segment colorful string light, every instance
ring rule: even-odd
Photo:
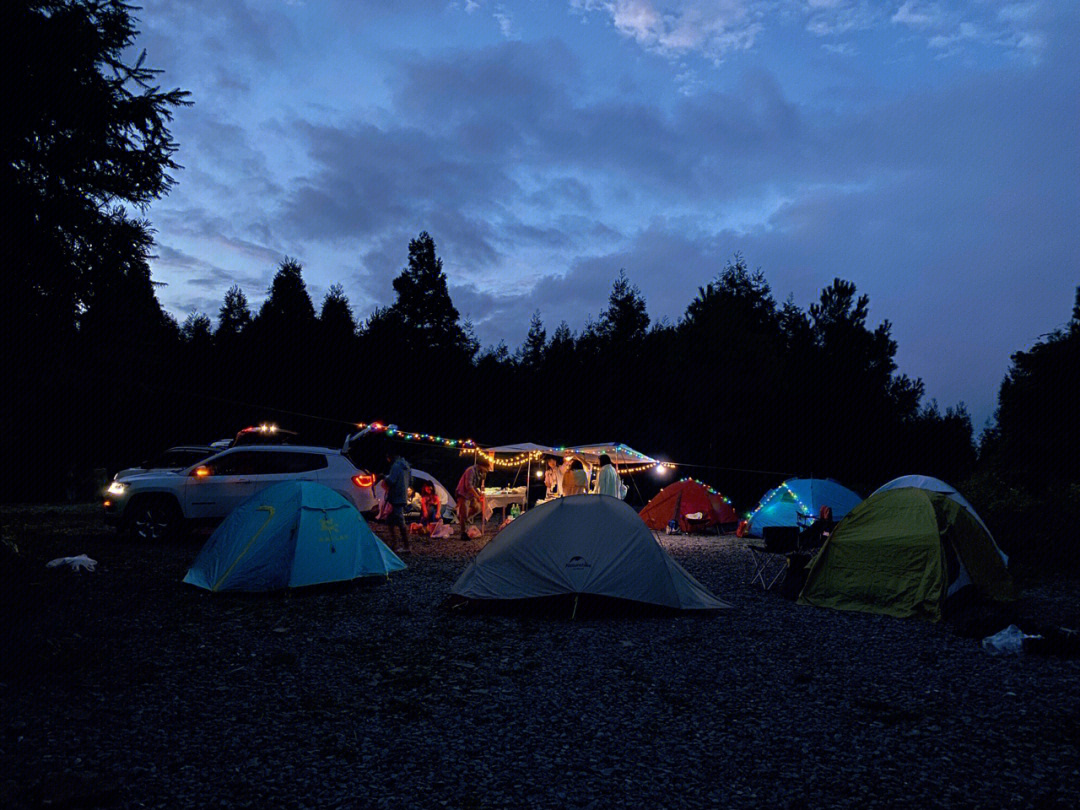
[[[476,443],[471,439],[449,439],[431,434],[427,434],[401,430],[393,425],[386,426],[379,422],[371,423],[356,423],[359,429],[369,428],[377,432],[385,432],[387,436],[399,438],[408,441],[424,441],[443,445],[451,448],[455,447],[474,448]]]
[[[545,454],[541,451],[530,451],[522,453],[508,459],[501,459],[491,453],[479,448],[471,449],[465,448],[460,451],[460,455],[470,455],[474,453],[480,457],[490,462],[494,467],[508,469],[519,467],[525,464],[540,460]]]
[[[768,493],[768,497],[760,502],[754,510],[745,516],[748,521],[777,496],[782,488],[788,492],[800,508],[804,516],[812,516],[812,512],[801,500],[785,481]]]

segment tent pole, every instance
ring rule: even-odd
[[[576,619],[576,614],[578,607],[578,605],[580,594],[575,594],[574,604],[571,619],[574,620]]]

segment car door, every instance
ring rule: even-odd
[[[255,477],[253,485],[255,493],[282,481],[318,481],[318,470],[326,468],[325,454],[283,450],[267,450],[259,453],[259,474]]]
[[[258,471],[258,454],[250,450],[238,450],[224,453],[189,471],[185,495],[187,516],[192,519],[222,519],[231,513],[233,509],[255,492],[255,478]]]

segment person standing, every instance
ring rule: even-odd
[[[620,478],[609,456],[602,453],[599,457],[599,471],[597,481],[597,494],[604,495],[608,495],[616,498],[620,498]]]
[[[391,549],[397,552],[410,552],[409,533],[405,518],[405,512],[408,502],[408,494],[411,484],[411,468],[407,461],[395,450],[391,449],[387,451],[387,460],[390,464],[390,469],[384,480],[387,491],[386,501],[390,508],[387,518],[391,540],[395,534],[400,534],[400,541]]]
[[[557,462],[555,458],[549,457],[547,460],[547,466],[544,473],[545,497],[549,499],[557,496],[559,489],[559,485],[560,473],[557,466]]]
[[[470,539],[467,534],[468,523],[470,519],[483,510],[484,500],[483,489],[486,476],[493,466],[490,460],[480,456],[477,462],[466,469],[459,480],[456,490],[458,515],[461,533],[459,539],[466,542]]]
[[[570,463],[569,468],[564,475],[563,482],[563,496],[569,496],[587,493],[588,483],[588,479],[582,461],[575,458]]]
[[[567,479],[567,475],[571,468],[572,457],[566,456],[563,460],[562,464],[556,468],[557,476],[557,496],[561,497],[566,494],[564,487]]]

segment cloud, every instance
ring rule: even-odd
[[[677,56],[692,52],[700,52],[714,59],[720,59],[730,51],[751,49],[764,26],[762,5],[741,0],[678,0],[661,5],[651,0],[572,0],[573,6],[585,12],[597,12],[608,16],[616,30],[650,50],[669,56]]]
[[[752,50],[786,20],[801,19],[807,31],[818,37],[832,37],[880,28],[888,23],[910,29],[926,37],[932,47],[939,50],[966,41],[1036,57],[1045,45],[1045,32],[1037,27],[1045,13],[1045,1],[1020,3],[945,3],[905,0],[890,14],[885,6],[865,0],[661,0],[570,0],[572,8],[583,14],[603,15],[616,31],[650,51],[673,59],[695,54],[717,62],[736,52]]]

